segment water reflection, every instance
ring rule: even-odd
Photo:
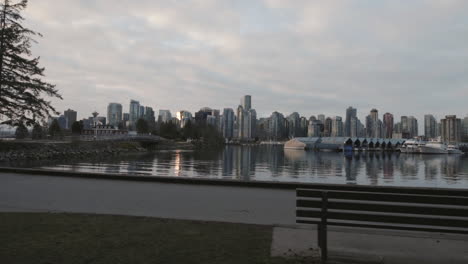
[[[279,146],[227,146],[220,150],[176,151],[166,151],[144,156],[130,158],[82,162],[56,164],[41,166],[47,168],[78,171],[86,171],[108,173],[125,173],[145,175],[185,177],[203,177],[248,180],[315,182],[376,185],[423,186],[463,188],[468,188],[468,157],[457,155],[415,155],[395,153],[379,152],[348,153],[322,152],[283,149]]]

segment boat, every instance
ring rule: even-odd
[[[406,140],[400,148],[400,152],[405,153],[420,153],[420,147],[425,145],[426,143],[426,142],[418,140]]]
[[[463,152],[455,145],[448,145],[447,148],[448,154],[463,154]]]
[[[426,144],[419,146],[419,153],[424,154],[449,154],[449,152],[446,144],[442,143],[443,142],[432,141],[431,142],[427,142]]]

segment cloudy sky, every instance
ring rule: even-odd
[[[398,118],[402,115],[415,115],[423,123],[423,114],[432,113],[439,119],[446,114],[465,116],[468,112],[468,0],[425,1],[389,0],[322,1],[302,0],[236,0],[228,1],[214,0],[178,1],[158,0],[121,1],[101,0],[31,0],[25,14],[27,26],[45,35],[33,49],[34,55],[41,56],[41,64],[46,67],[47,80],[56,84],[64,97],[64,101],[53,101],[60,111],[70,108],[77,110],[80,117],[88,116],[94,109],[104,115],[108,102],[121,102],[127,113],[130,98],[157,109],[169,109],[174,112],[183,109],[194,111],[206,106],[218,109],[237,106],[242,95],[251,93],[253,106],[261,117],[270,115],[275,110],[286,114],[296,111],[305,116],[321,114],[345,116],[345,108],[351,105],[358,108],[358,115],[362,117],[375,107],[380,113],[391,112]]]

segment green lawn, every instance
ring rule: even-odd
[[[109,263],[113,264],[122,263],[161,263],[165,264],[174,263],[221,263],[225,264],[234,263],[306,263],[304,259],[290,260],[269,257],[272,234],[272,228],[266,226],[173,220],[169,220],[141,217],[73,214],[31,213],[0,213],[0,263],[11,264],[19,263],[24,264],[32,263],[36,264],[89,263]]]

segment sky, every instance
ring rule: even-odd
[[[415,115],[422,126],[424,114],[433,114],[439,119],[450,113],[464,118],[468,112],[468,1],[462,0],[380,0],[330,0],[324,1],[302,0],[234,0],[230,1],[214,0],[141,0],[137,1],[85,0],[30,0],[24,15],[27,27],[44,34],[32,48],[34,56],[41,56],[41,65],[45,67],[46,80],[57,85],[64,100],[52,100],[59,112],[70,108],[78,111],[79,118],[88,117],[95,109],[104,116],[108,102],[120,102],[127,113],[130,99],[134,99],[157,110],[161,109],[197,111],[206,106],[216,109],[236,108],[244,94],[252,95],[252,104],[259,117],[267,117],[275,110],[287,115],[295,111],[306,117],[321,114],[344,117],[347,106],[355,106],[362,121],[372,108],[378,108],[381,119],[385,112],[393,113],[398,121],[401,115]]]

